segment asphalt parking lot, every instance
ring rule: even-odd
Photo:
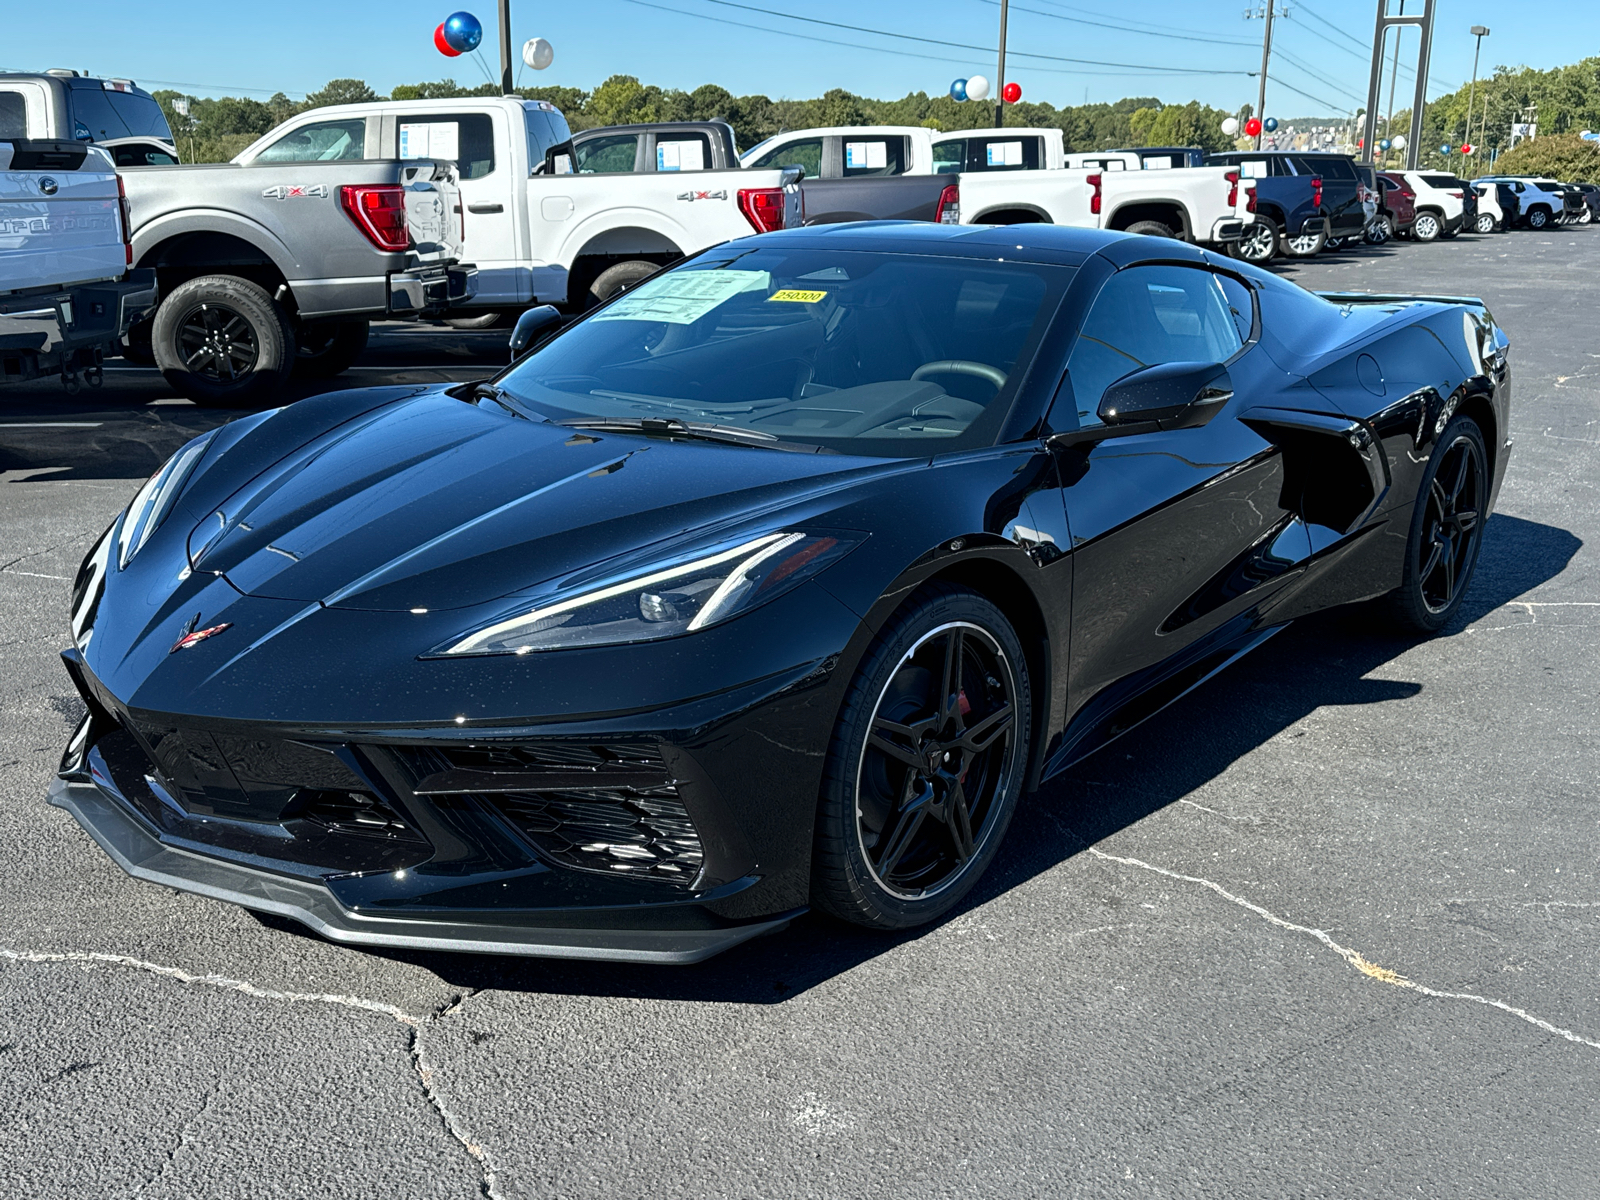
[[[753,1197],[757,1196],[1570,1197],[1593,1195],[1600,1164],[1600,743],[1600,232],[1583,227],[1329,253],[1283,272],[1309,287],[1483,295],[1514,341],[1513,461],[1462,618],[1428,642],[1393,636],[1363,607],[1308,620],[1024,803],[996,867],[955,917],[914,937],[875,937],[815,918],[695,968],[653,968],[346,950],[271,918],[129,880],[43,793],[80,708],[60,664],[70,578],[93,539],[167,453],[227,415],[172,400],[154,371],[109,371],[103,390],[68,398],[53,385],[0,391],[0,1192],[19,1197]],[[475,378],[504,360],[504,334],[384,326],[348,383]]]

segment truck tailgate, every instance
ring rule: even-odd
[[[0,293],[118,278],[127,269],[120,225],[117,178],[113,169],[96,170],[93,162],[83,161],[82,147],[75,147],[82,167],[35,168],[35,161],[60,161],[62,151],[43,150],[60,144],[21,141],[0,143]]]
[[[464,239],[464,217],[454,164],[432,160],[408,160],[402,165],[401,184],[404,189],[407,225],[416,257],[422,264],[460,260]]]

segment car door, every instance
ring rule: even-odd
[[[1078,444],[1056,452],[1074,557],[1073,620],[1068,688],[1070,710],[1106,705],[1149,686],[1151,680],[1251,622],[1249,610],[1284,583],[1311,551],[1305,527],[1285,506],[1282,458],[1270,443],[1239,419],[1283,374],[1254,344],[1257,305],[1251,289],[1237,277],[1198,265],[1144,265],[1123,268],[1104,282],[1081,327],[1048,420],[1054,432],[1100,424],[1096,409],[1107,386],[1138,368],[1165,362],[1221,362],[1229,370],[1234,395],[1206,425]]]
[[[463,260],[477,265],[478,288],[474,306],[519,305],[532,299],[531,273],[518,251],[515,204],[511,200],[517,185],[510,179],[514,157],[510,152],[512,132],[505,112],[449,112],[415,111],[400,115],[396,123],[399,159],[446,159],[456,162],[463,213]],[[525,130],[517,129],[515,136],[525,138]]]

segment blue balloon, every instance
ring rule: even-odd
[[[483,36],[483,26],[473,14],[463,11],[459,11],[449,16],[444,23],[444,36],[447,44],[460,53],[467,53],[476,49],[481,43]]]
[[[1440,152],[1443,155],[1448,155],[1451,151],[1451,146],[1447,145],[1441,145]]]
[[[1263,120],[1263,128],[1269,133],[1277,130],[1279,124],[1276,118],[1270,117]]]
[[[1388,152],[1392,147],[1392,142],[1386,138],[1380,140],[1378,143],[1378,147],[1381,151]]]
[[[964,78],[954,80],[950,87],[949,93],[952,99],[959,101],[963,101],[967,99],[967,94],[966,90],[967,80]]]

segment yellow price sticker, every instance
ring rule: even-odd
[[[811,290],[781,289],[768,297],[768,302],[783,302],[816,303],[826,298],[827,292],[822,290]]]

